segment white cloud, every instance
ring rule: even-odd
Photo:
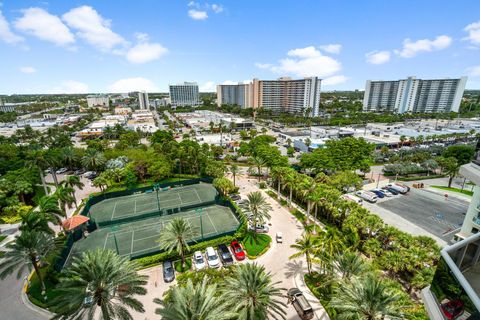
[[[129,78],[121,79],[108,86],[108,90],[111,92],[120,93],[124,93],[134,91],[141,91],[156,92],[159,90],[154,83],[150,80],[145,78],[139,77]]]
[[[197,20],[204,20],[208,18],[208,15],[206,11],[201,11],[193,9],[192,9],[188,11],[188,14],[192,19]]]
[[[470,68],[467,70],[470,77],[480,77],[480,65],[476,66],[474,66]]]
[[[129,49],[126,55],[127,60],[132,63],[140,64],[152,61],[157,59],[168,52],[168,50],[160,44],[156,43],[140,43]]]
[[[200,86],[199,91],[202,92],[212,92],[216,91],[216,86],[215,82],[211,81],[207,81],[207,82]]]
[[[335,75],[322,80],[321,84],[325,86],[337,85],[342,83],[346,82],[349,78],[343,75]]]
[[[128,42],[119,35],[111,30],[111,21],[105,19],[100,15],[98,14],[96,10],[89,6],[81,6],[70,10],[62,16],[62,17],[69,27],[77,30],[77,36],[83,39],[88,43],[104,52],[112,50],[115,47],[119,45],[126,45]]]
[[[258,62],[254,64],[257,68],[264,69],[269,69],[273,66],[272,64],[264,63],[258,63]]]
[[[17,19],[14,24],[17,29],[43,40],[51,42],[57,45],[66,45],[75,42],[74,36],[67,27],[62,22],[59,17],[55,16],[40,8],[30,8],[22,11],[23,13],[23,17]]]
[[[189,7],[199,7],[199,4],[198,3],[194,1],[190,1],[188,4]]]
[[[464,29],[464,31],[468,32],[468,36],[463,39],[465,40],[469,40],[472,44],[476,45],[480,45],[480,21],[478,21],[467,25]]]
[[[407,38],[403,42],[403,46],[402,50],[395,50],[395,53],[404,58],[410,58],[416,56],[420,52],[428,52],[441,50],[449,47],[452,42],[452,38],[446,35],[437,36],[434,40],[424,39],[418,40],[414,42]]]
[[[88,93],[88,85],[84,83],[72,80],[68,80],[63,82],[59,85],[54,87],[47,91],[51,94],[64,94],[83,93]]]
[[[36,72],[36,69],[34,67],[28,66],[24,66],[19,69],[21,73],[31,74]]]
[[[220,13],[224,10],[222,6],[217,4],[212,4],[211,6],[212,10],[216,13]]]
[[[391,55],[389,51],[380,51],[376,50],[365,54],[366,60],[368,63],[373,64],[378,64],[376,65],[387,63],[390,59]]]
[[[300,77],[316,76],[323,77],[328,77],[333,75],[341,69],[341,63],[331,57],[322,55],[320,51],[311,46],[303,48],[295,49],[288,51],[288,56],[295,58],[289,58],[281,59],[278,65],[270,66],[270,70],[279,74],[289,74]]]
[[[11,31],[10,26],[8,22],[0,10],[0,39],[9,44],[14,44],[24,41],[23,37],[19,36],[15,34]]]
[[[302,58],[313,58],[321,56],[321,53],[316,48],[312,46],[307,46],[309,47],[294,49],[288,51],[287,55],[290,56]]]
[[[326,44],[328,45],[323,45],[319,47],[322,50],[329,53],[335,54],[339,54],[342,48],[342,45],[340,44]]]

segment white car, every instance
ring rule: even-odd
[[[258,233],[268,233],[269,231],[269,226],[266,224],[257,224],[255,228],[255,230],[253,227],[250,223],[249,225],[249,230],[254,230],[257,232]]]
[[[206,265],[205,260],[201,252],[200,251],[196,251],[193,255],[193,262],[196,270],[201,270],[206,268]]]
[[[216,252],[213,247],[207,247],[206,250],[206,256],[209,267],[214,268],[219,268],[220,266],[220,260]]]
[[[276,235],[276,242],[279,243],[283,243],[283,236],[282,232],[277,232]]]
[[[66,168],[61,168],[59,169],[54,173],[58,174],[62,174],[68,171],[68,169]]]
[[[354,194],[357,196],[371,203],[373,203],[377,202],[377,197],[373,192],[365,191],[358,191]]]

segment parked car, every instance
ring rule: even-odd
[[[393,189],[402,194],[406,194],[408,191],[409,190],[405,187],[395,183],[391,184],[386,185],[388,186],[388,187]]]
[[[385,196],[383,192],[379,191],[374,189],[375,190],[371,190],[369,191],[373,193],[379,198],[384,198]]]
[[[245,259],[245,253],[242,248],[238,241],[235,240],[231,242],[231,245],[232,251],[236,259],[240,261]]]
[[[396,182],[395,183],[395,184],[402,187],[407,189],[407,192],[410,191],[410,187],[402,183]]]
[[[448,302],[441,305],[441,309],[444,316],[449,320],[457,319],[458,317],[464,313],[464,304],[461,300],[457,299],[456,300],[452,300]]]
[[[226,245],[224,244],[220,244],[218,247],[218,252],[220,259],[225,267],[226,266],[233,264],[234,262],[232,255],[230,252],[230,251]]]
[[[289,302],[293,305],[298,314],[302,320],[309,320],[314,318],[314,314],[313,309],[301,291],[297,288],[292,288],[288,290],[287,294]]]
[[[235,201],[241,200],[241,196],[237,194],[232,194],[234,195],[230,195],[230,198]]]
[[[68,169],[66,168],[61,168],[59,169],[54,173],[58,174],[62,174],[68,171]]]
[[[374,193],[367,191],[358,191],[354,194],[365,200],[369,202],[374,203],[377,201],[377,197]]]
[[[279,243],[283,243],[283,236],[282,232],[276,232],[276,242]]]
[[[81,175],[85,173],[85,169],[77,169],[79,170],[75,170],[74,173],[76,175]]]
[[[206,257],[209,267],[214,268],[219,268],[220,266],[220,261],[218,256],[216,252],[213,247],[207,247],[206,250]]]
[[[363,199],[360,198],[352,194],[346,194],[342,195],[342,197],[343,199],[355,202],[359,204],[363,202]]]
[[[171,282],[175,279],[175,273],[174,269],[173,264],[171,261],[167,260],[163,262],[163,276],[164,280],[166,283]]]
[[[193,255],[193,259],[194,265],[196,270],[201,270],[207,267],[206,266],[205,260],[201,252],[200,251],[196,251]]]
[[[399,193],[398,191],[390,187],[386,186],[381,189],[386,190],[394,195],[398,195]]]
[[[374,190],[382,193],[385,197],[390,197],[394,195],[387,190],[383,189],[374,189]]]
[[[86,178],[92,180],[97,177],[97,172],[93,171],[89,171],[85,173],[84,176]]]
[[[269,231],[269,226],[266,224],[257,224],[254,229],[252,225],[253,224],[249,224],[249,230],[254,230],[258,233],[268,233]]]

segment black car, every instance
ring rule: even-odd
[[[218,253],[221,260],[225,267],[226,266],[233,264],[234,262],[232,255],[229,250],[227,246],[224,244],[220,244],[218,247]]]
[[[241,196],[237,194],[232,194],[234,195],[230,195],[230,198],[235,201],[240,200],[241,200]]]
[[[175,279],[175,273],[172,262],[168,260],[163,262],[163,274],[164,280],[166,283],[171,282]]]

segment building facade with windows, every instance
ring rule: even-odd
[[[367,80],[366,84],[363,105],[363,111],[383,112],[387,111],[401,113],[409,112],[418,113],[443,112],[458,112],[460,104],[468,77],[463,77],[455,79],[442,79],[424,80],[413,77],[408,78],[395,81],[375,81]]]
[[[227,104],[228,105],[237,105],[242,108],[253,108],[253,87],[251,83],[237,83],[239,84],[217,85],[217,105],[219,106]]]
[[[149,105],[149,100],[148,93],[144,91],[140,92],[138,92],[138,95],[139,109],[144,110],[149,110],[150,106]]]
[[[87,99],[87,102],[88,108],[99,107],[109,108],[109,96],[107,95],[88,95],[86,99]]]
[[[172,106],[197,106],[201,104],[199,96],[199,88],[197,83],[193,82],[186,82],[174,85],[169,85],[169,89],[170,99]]]

